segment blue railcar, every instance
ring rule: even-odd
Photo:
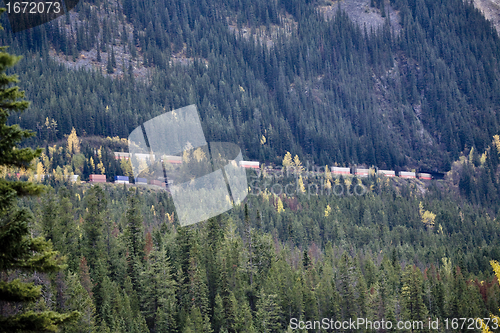
[[[129,184],[129,177],[127,176],[115,176],[114,178],[114,182],[116,183],[120,183]]]
[[[135,179],[135,184],[147,184],[147,180],[146,178],[142,178],[138,177],[136,178]]]

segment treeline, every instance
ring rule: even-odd
[[[29,98],[33,101],[31,111],[18,120],[22,126],[39,131],[38,142],[43,144],[62,138],[75,126],[78,134],[127,137],[133,128],[161,113],[193,103],[199,108],[208,139],[236,142],[243,148],[246,157],[263,161],[275,161],[288,150],[319,164],[335,162],[342,164],[361,163],[383,167],[408,166],[447,170],[465,149],[474,146],[482,152],[498,129],[498,67],[499,41],[495,30],[471,4],[457,0],[435,1],[398,0],[390,2],[401,14],[401,31],[387,23],[375,32],[353,24],[345,13],[339,12],[328,22],[315,10],[315,3],[306,1],[262,1],[216,2],[201,0],[155,1],[137,2],[123,0],[118,8],[107,1],[81,2],[77,9],[79,21],[66,16],[53,23],[14,35],[7,30],[1,34],[1,41],[26,56],[19,68]],[[51,60],[48,54],[50,46],[74,59],[84,49],[110,53],[121,52],[127,55],[123,78],[114,80],[97,71],[69,70]],[[280,32],[269,47],[229,30],[227,17],[241,27],[265,27],[269,32],[282,23],[287,13],[295,20],[290,32]],[[152,70],[144,82],[137,80],[132,72],[139,64]],[[174,53],[195,59],[190,65],[169,64]],[[44,126],[47,119],[57,127]]]

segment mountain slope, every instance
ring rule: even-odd
[[[395,31],[387,21],[377,30],[367,29],[351,21],[345,13],[337,11],[327,20],[317,9],[322,4],[310,1],[228,1],[180,0],[176,1],[150,0],[142,2],[120,0],[81,2],[75,13],[44,26],[13,35],[8,30],[2,33],[2,44],[12,44],[19,53],[28,54],[23,63],[23,85],[33,103],[30,113],[20,119],[22,126],[39,131],[39,143],[61,138],[75,126],[79,134],[127,137],[130,129],[163,112],[193,103],[198,105],[208,139],[238,142],[247,158],[278,162],[286,150],[316,163],[363,164],[391,167],[421,168],[447,170],[460,153],[474,146],[482,152],[499,129],[499,38],[492,26],[473,5],[457,0],[395,0],[386,5],[398,13],[401,30]],[[65,54],[70,62],[84,55],[96,71],[71,71],[51,60],[50,54]],[[44,126],[46,118],[56,120],[57,129]],[[249,37],[257,34],[255,28],[269,40]],[[381,11],[381,2],[373,1],[374,10]],[[235,21],[238,28],[229,29]]]

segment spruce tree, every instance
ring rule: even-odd
[[[276,301],[277,295],[275,294],[267,294],[262,290],[261,290],[257,304],[256,323],[258,326],[258,331],[263,333],[272,332],[276,332],[281,331],[282,327],[280,323],[280,318],[282,315],[281,309],[279,305]]]
[[[111,64],[113,68],[116,68],[117,65],[116,60],[115,54],[114,47],[112,47],[111,56]]]
[[[141,203],[138,191],[134,194],[132,189],[128,198],[128,205],[129,205],[126,216],[127,221],[127,225],[124,236],[128,252],[128,256],[127,260],[128,264],[128,272],[131,278],[135,290],[139,292],[140,285],[139,280],[140,272],[145,260],[145,250],[144,252],[145,244],[144,240],[143,217],[141,211]]]
[[[96,57],[97,62],[99,62],[100,63],[102,59],[101,56],[101,54],[99,42],[97,42],[97,48],[96,46],[97,52],[97,59]]]
[[[29,182],[0,180],[0,302],[9,302],[5,306],[12,307],[9,312],[14,314],[6,316],[0,314],[0,325],[2,332],[9,332],[56,331],[60,325],[75,320],[79,317],[79,313],[75,312],[64,314],[48,310],[37,312],[30,310],[26,311],[18,310],[20,304],[33,303],[41,298],[41,286],[36,286],[32,283],[23,282],[20,278],[8,279],[14,273],[29,274],[35,272],[41,273],[59,271],[62,267],[62,263],[58,258],[58,252],[53,250],[51,242],[39,237],[33,238],[30,232],[29,225],[33,217],[28,209],[18,207],[17,200],[21,197],[41,194],[43,187]],[[29,103],[23,100],[24,94],[18,87],[11,85],[18,82],[17,75],[7,75],[6,71],[20,60],[20,57],[14,56],[6,52],[6,47],[0,47],[0,166],[5,167],[29,168],[32,161],[41,154],[41,149],[34,150],[30,148],[19,149],[17,145],[23,140],[34,135],[31,131],[21,129],[18,125],[7,125],[8,118],[15,113],[24,111],[28,107]],[[0,9],[1,14],[5,9]]]
[[[428,311],[423,301],[422,280],[423,280],[421,270],[414,266],[408,265],[403,274],[402,281],[403,285],[401,294],[402,306],[402,312],[404,320],[419,321],[426,322],[428,313]]]
[[[112,61],[109,51],[108,53],[108,57],[106,69],[107,73],[110,74],[114,73],[114,67],[112,65]]]
[[[141,293],[140,298],[141,300],[142,312],[149,327],[157,331],[160,327],[165,331],[171,331],[175,330],[177,326],[175,319],[177,313],[176,294],[177,287],[176,283],[172,277],[171,271],[171,267],[169,259],[163,247],[158,250],[154,249],[149,255],[144,269],[141,273]]]

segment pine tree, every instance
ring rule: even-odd
[[[84,217],[84,223],[83,227],[85,232],[83,239],[85,245],[82,249],[85,256],[91,269],[91,272],[93,279],[96,275],[98,270],[97,267],[101,264],[107,264],[107,259],[105,255],[104,231],[105,223],[105,218],[107,210],[107,202],[104,190],[99,186],[94,186],[85,194],[85,199],[87,207],[87,211]]]
[[[84,288],[80,282],[77,274],[70,273],[67,277],[67,282],[68,288],[66,292],[68,299],[65,304],[71,309],[78,310],[82,315],[80,320],[68,326],[65,331],[69,333],[89,332],[93,332],[95,325],[95,306],[88,291]]]
[[[303,254],[303,258],[302,260],[304,269],[307,270],[311,265],[311,263],[308,252],[306,247],[304,247]]]
[[[339,280],[337,284],[338,286],[341,298],[341,302],[342,318],[357,318],[357,313],[356,300],[354,286],[355,286],[354,279],[354,274],[355,268],[349,256],[345,251],[342,255],[338,268]]]
[[[222,298],[218,293],[215,298],[214,314],[213,319],[213,327],[215,331],[215,332],[219,332],[223,329],[226,328],[226,323],[224,313],[224,307]]]
[[[101,48],[99,42],[97,42],[97,48],[96,46],[97,52],[97,56],[96,58],[97,62],[101,63],[100,62],[102,61],[101,52]]]
[[[140,195],[137,189],[131,189],[129,193],[128,202],[128,207],[126,216],[127,218],[127,228],[125,232],[126,237],[127,241],[127,246],[130,252],[130,255],[139,258],[142,262],[145,258],[145,251],[144,253],[145,246],[144,235],[143,220],[143,216],[141,210],[141,202]]]
[[[18,278],[9,281],[9,276],[15,269],[28,274],[35,272],[52,272],[59,271],[62,267],[62,262],[57,259],[58,252],[53,250],[51,242],[45,240],[41,237],[33,238],[30,233],[29,224],[33,217],[27,208],[18,208],[17,199],[23,196],[38,195],[42,192],[43,187],[29,182],[9,181],[0,178],[0,271],[2,278],[0,282],[0,301],[12,303],[33,303],[41,297],[41,286],[36,286],[32,283],[27,283]],[[29,106],[28,102],[23,100],[25,94],[16,86],[10,86],[18,81],[16,75],[7,75],[6,71],[20,60],[20,57],[13,56],[6,52],[6,47],[0,47],[0,167],[13,167],[28,168],[33,159],[41,155],[41,149],[34,150],[29,148],[20,149],[16,147],[22,140],[33,136],[32,132],[22,129],[17,125],[7,125],[7,121],[12,114],[23,111]],[[37,312],[30,310],[24,312],[12,309],[12,315],[6,316],[0,315],[0,325],[2,332],[35,331],[56,331],[61,324],[76,320],[79,316],[78,312],[63,314],[48,310]]]
[[[499,262],[495,260],[491,260],[490,263],[494,271],[498,283],[500,284],[500,264]],[[487,325],[480,319],[482,328],[482,333],[491,333],[490,327]],[[492,322],[496,323],[496,325],[494,324],[492,325],[499,326],[497,325],[500,321],[500,316],[499,316],[492,314],[490,316],[492,320]]]
[[[114,47],[112,47],[111,56],[111,64],[113,68],[116,68],[117,65],[116,60],[115,54]]]
[[[402,281],[403,285],[401,295],[403,309],[402,311],[404,319],[414,321],[422,321],[426,323],[428,311],[423,301],[422,280],[422,273],[417,267],[408,265],[403,274]]]
[[[164,248],[151,251],[146,262],[145,269],[141,274],[141,300],[142,312],[150,328],[155,327],[160,327],[165,331],[169,330],[173,331],[176,327],[175,317],[177,313],[176,304],[176,284],[171,275],[171,267]]]
[[[223,264],[223,268],[221,274],[222,303],[223,309],[223,318],[224,328],[230,333],[236,333],[235,325],[236,323],[236,311],[234,302],[234,295],[230,288],[226,268],[226,264],[224,260]]]
[[[218,253],[223,235],[221,224],[221,215],[209,219],[206,225],[207,232],[205,257],[207,277],[208,296],[210,304],[210,308],[214,309],[216,304],[215,304],[220,275],[220,269],[217,263]]]
[[[262,290],[259,297],[257,304],[256,323],[258,331],[263,333],[274,332],[279,332],[281,328],[280,320],[281,314],[281,310],[280,306],[276,303],[277,294],[267,294]]]
[[[107,73],[110,74],[114,73],[114,67],[113,67],[110,53],[108,51],[108,58],[106,68]]]
[[[126,217],[127,219],[127,226],[125,232],[126,245],[128,250],[128,270],[134,287],[136,291],[139,291],[140,283],[139,285],[140,266],[145,262],[145,247],[143,223],[143,217],[141,211],[141,202],[138,190],[131,189],[129,193],[128,202],[129,207],[128,208]]]

